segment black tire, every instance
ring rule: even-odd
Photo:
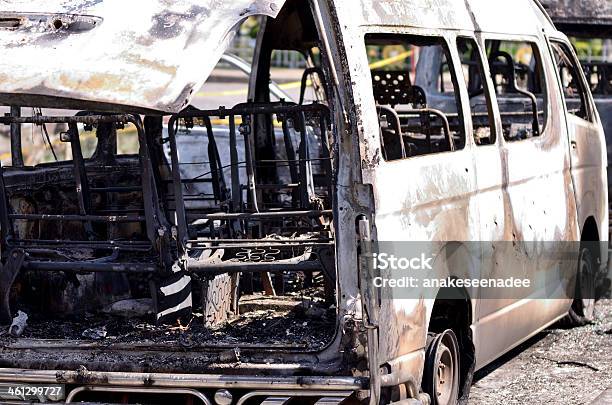
[[[564,324],[570,327],[577,327],[586,325],[592,323],[594,319],[594,310],[596,299],[596,271],[592,254],[589,248],[581,248],[577,274],[574,300],[567,316],[564,320]]]
[[[455,333],[451,329],[439,334],[430,334],[429,337],[422,385],[423,391],[429,395],[431,399],[431,405],[458,405],[460,389],[460,372],[461,374],[459,347]]]

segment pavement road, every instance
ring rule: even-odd
[[[591,325],[573,329],[562,329],[557,325],[543,332],[477,374],[470,396],[470,405],[515,404],[545,404],[549,405],[590,404],[599,405],[612,404],[612,393],[600,397],[608,388],[612,388],[612,299],[599,301],[596,310],[596,321]]]

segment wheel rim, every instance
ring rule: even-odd
[[[432,405],[453,405],[457,403],[459,391],[459,350],[457,340],[453,331],[447,330],[430,341],[426,354],[427,358],[423,382],[424,391],[430,395],[432,401]]]
[[[441,345],[439,351],[439,359],[437,362],[437,368],[435,376],[435,394],[437,398],[438,404],[449,404],[454,391],[454,382],[455,366],[453,357],[454,357],[449,348],[444,345]]]

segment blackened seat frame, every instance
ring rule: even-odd
[[[81,114],[65,117],[40,115],[28,117],[0,116],[0,124],[10,125],[33,124],[37,125],[59,123],[68,124],[68,136],[73,152],[73,167],[80,214],[59,215],[11,213],[3,168],[0,172],[0,219],[2,238],[7,253],[0,274],[0,322],[10,322],[9,292],[19,272],[23,270],[34,271],[87,273],[98,272],[115,272],[157,275],[170,274],[178,262],[180,270],[211,275],[226,273],[243,273],[281,271],[304,272],[322,271],[331,280],[335,280],[333,240],[325,238],[298,242],[284,241],[267,241],[270,247],[285,249],[298,246],[311,249],[311,255],[267,263],[209,263],[186,260],[187,245],[205,248],[199,240],[189,240],[188,218],[185,207],[177,149],[175,125],[179,119],[203,118],[211,137],[210,117],[229,117],[232,167],[231,198],[235,207],[229,213],[197,214],[198,219],[229,221],[243,221],[276,218],[332,218],[333,209],[308,209],[307,166],[310,162],[307,146],[306,117],[318,117],[322,135],[331,129],[330,110],[322,104],[302,105],[281,102],[256,104],[252,103],[241,104],[233,108],[204,111],[191,110],[172,116],[169,123],[169,140],[171,145],[172,177],[177,222],[176,230],[170,222],[160,192],[161,182],[153,162],[152,143],[139,116],[130,114],[116,115]],[[237,138],[236,117],[241,116],[247,121],[251,116],[273,114],[282,117],[291,117],[301,135],[301,146],[297,162],[300,167],[300,209],[261,212],[254,203],[252,212],[243,212],[236,149]],[[91,127],[100,123],[133,124],[137,130],[140,147],[139,158],[142,174],[142,188],[145,216],[135,215],[93,215],[90,210],[87,175],[79,140],[78,124],[83,124]],[[43,240],[21,240],[16,237],[13,225],[14,220],[74,221],[85,223],[145,223],[149,242],[129,241],[94,241],[90,225],[85,228],[90,240],[85,241]],[[37,260],[27,253],[41,247],[59,248],[65,246],[114,251],[107,261],[59,261]],[[117,263],[115,253],[119,251],[142,251],[152,249],[159,255],[159,263]],[[261,247],[261,242],[235,238],[230,240],[216,240],[214,249],[236,246],[247,249],[250,245]],[[252,201],[256,202],[256,186],[253,179],[253,159],[248,159],[249,189]],[[323,141],[325,154],[322,161],[331,168],[329,146]],[[121,186],[102,191],[120,192]],[[286,138],[288,129],[285,118],[283,128]]]
[[[189,260],[186,266],[189,272],[201,273],[212,275],[223,273],[263,273],[279,271],[302,272],[322,271],[331,280],[335,280],[335,271],[332,264],[334,240],[327,238],[310,239],[306,241],[276,240],[253,240],[236,237],[229,239],[218,239],[204,243],[191,237],[189,224],[195,220],[208,220],[232,222],[237,223],[242,222],[289,218],[313,219],[333,216],[333,209],[311,209],[308,187],[308,166],[312,160],[322,160],[326,167],[331,168],[331,158],[325,135],[331,128],[330,109],[322,104],[299,105],[282,101],[277,103],[246,103],[240,104],[231,109],[203,110],[190,109],[171,117],[168,125],[171,156],[174,193],[176,200],[176,214],[178,230],[179,251],[185,256],[189,247],[211,251],[226,249],[262,247],[281,249],[290,249],[298,246],[309,249],[309,254],[291,259],[263,263],[259,262],[212,262]],[[229,213],[207,213],[187,212],[183,199],[183,189],[176,137],[178,121],[193,122],[194,119],[203,119],[208,131],[212,129],[206,124],[213,117],[229,120],[231,175]],[[267,211],[261,210],[257,203],[257,194],[258,186],[255,180],[255,161],[250,143],[252,123],[257,115],[270,117],[274,115],[281,121],[285,138],[289,137],[287,121],[291,119],[302,138],[297,160],[277,161],[272,163],[286,163],[291,168],[295,162],[299,165],[299,171],[293,170],[292,176],[299,175],[299,205],[289,210]],[[309,155],[306,122],[309,117],[318,121],[322,135],[324,155],[322,159],[311,159]],[[239,168],[241,164],[237,153],[238,133],[245,137],[245,150],[249,203],[245,205],[242,195],[243,186],[240,182]],[[237,129],[236,117],[242,117],[242,125]],[[330,181],[330,197],[332,192]]]
[[[171,227],[164,213],[157,185],[151,154],[151,141],[148,137],[140,117],[132,114],[116,115],[101,115],[93,113],[80,113],[75,116],[45,116],[39,115],[28,117],[8,116],[0,117],[0,124],[9,125],[32,124],[36,125],[53,124],[68,124],[67,135],[73,154],[73,166],[79,213],[66,215],[11,213],[5,181],[5,169],[0,170],[0,220],[2,241],[7,252],[5,261],[0,272],[0,322],[10,321],[9,291],[18,274],[22,270],[61,272],[91,272],[162,273],[169,270],[174,260],[171,243]],[[145,215],[92,215],[89,185],[79,138],[78,124],[83,124],[90,127],[99,123],[132,124],[136,127],[140,146],[139,155],[144,211]],[[34,240],[18,239],[14,231],[13,220],[75,221],[84,223],[88,241]],[[113,252],[108,261],[70,261],[64,262],[33,259],[29,254],[43,247],[58,248],[66,245],[75,248],[88,248],[102,250],[109,250]],[[145,223],[148,241],[104,241],[94,240],[91,224],[96,223]],[[143,252],[152,248],[159,254],[159,263],[112,263],[118,251]],[[122,192],[121,187],[114,187],[97,191],[104,192]]]

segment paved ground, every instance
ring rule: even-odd
[[[608,388],[612,386],[612,300],[604,300],[597,305],[597,321],[592,325],[571,330],[552,328],[544,332],[478,374],[477,381],[472,389],[470,404],[479,405],[505,404],[545,404],[549,405],[590,404]]]

